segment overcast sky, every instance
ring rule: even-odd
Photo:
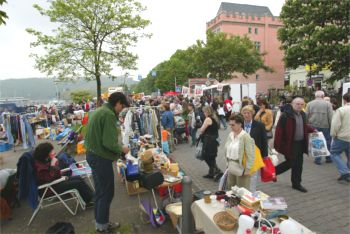
[[[149,71],[159,63],[167,59],[178,49],[185,49],[189,46],[195,43],[197,39],[205,39],[206,22],[214,18],[222,1],[218,0],[138,0],[148,8],[143,15],[153,23],[146,29],[153,34],[152,39],[142,39],[135,50],[139,57],[137,63],[138,70],[130,72],[136,80],[139,74],[145,77]],[[45,4],[47,0],[7,0],[3,7],[9,17],[5,26],[0,26],[0,79],[17,78],[44,77],[46,76],[34,68],[34,59],[29,57],[29,54],[34,51],[30,47],[29,43],[35,39],[24,30],[31,27],[44,32],[48,32],[53,26],[46,17],[40,15],[32,6],[34,3]],[[227,0],[226,2],[257,5],[270,7],[269,8],[273,15],[279,16],[284,0]],[[114,71],[114,75],[120,75],[126,72],[118,69]]]

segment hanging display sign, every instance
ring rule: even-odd
[[[186,96],[190,95],[190,88],[188,87],[182,86],[182,95],[186,97]]]
[[[221,92],[223,91],[223,89],[224,85],[220,83],[219,83],[217,87],[217,90]]]
[[[195,88],[195,90],[194,95],[197,96],[203,96],[203,87],[201,86],[196,85]]]

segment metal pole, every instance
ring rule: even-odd
[[[176,75],[175,77],[175,90],[174,90],[176,93],[176,86],[177,88],[176,83]]]
[[[191,209],[192,199],[192,181],[190,177],[189,176],[185,176],[182,180],[182,222],[181,233],[183,234],[187,234],[194,233],[194,229],[193,220]]]

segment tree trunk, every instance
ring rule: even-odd
[[[98,74],[96,75],[97,89],[97,105],[98,107],[102,105],[103,101],[102,103],[101,92],[101,79],[100,74]]]

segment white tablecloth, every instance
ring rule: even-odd
[[[234,232],[230,231],[224,231],[222,230],[214,223],[213,218],[215,214],[219,212],[224,210],[223,204],[219,202],[217,202],[213,204],[205,204],[203,198],[192,203],[191,207],[192,213],[194,217],[196,228],[197,230],[201,229],[207,234],[220,234],[218,233],[229,234],[236,233],[238,228],[238,222],[235,226]],[[307,228],[296,221],[290,218],[290,219],[294,221],[299,225],[302,230],[302,232],[300,233],[307,234],[311,234],[315,233],[313,232]],[[278,223],[277,220],[273,220],[277,225],[278,227]],[[253,233],[256,233],[257,229],[253,229]]]

